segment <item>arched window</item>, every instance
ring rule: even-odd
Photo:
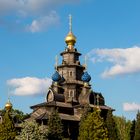
[[[72,77],[73,76],[73,72],[71,71],[69,71],[69,77]]]
[[[74,97],[74,90],[69,90],[69,97]]]

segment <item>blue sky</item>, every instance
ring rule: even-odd
[[[92,78],[91,82],[93,90],[101,92],[105,98],[106,104],[117,110],[113,113],[116,115],[124,115],[127,119],[134,119],[138,109],[140,109],[140,28],[140,7],[139,9],[140,1],[138,0],[78,0],[61,0],[57,1],[53,0],[9,0],[0,0],[0,78],[0,108],[3,108],[7,101],[8,95],[10,95],[10,99],[13,104],[13,107],[21,110],[25,112],[31,112],[29,106],[39,103],[44,102],[48,87],[51,82],[51,76],[54,72],[55,56],[62,52],[66,46],[64,39],[68,32],[68,15],[72,13],[73,21],[73,32],[77,38],[76,48],[83,54],[80,59],[83,64],[84,62],[84,56],[88,55],[88,71]],[[61,57],[59,57],[59,63],[61,63]]]

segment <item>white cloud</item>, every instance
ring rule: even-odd
[[[123,110],[126,111],[136,111],[140,110],[140,104],[137,104],[133,102],[134,103],[123,103]]]
[[[0,13],[1,15],[4,14],[10,13],[16,11],[21,8],[22,8],[22,3],[21,5],[20,1],[16,0],[9,0],[11,1],[7,0],[0,0]]]
[[[26,30],[32,32],[32,33],[36,32],[40,32],[41,31],[46,30],[51,26],[55,25],[55,24],[59,23],[59,18],[57,14],[55,13],[57,12],[52,11],[54,12],[52,12],[47,16],[42,17],[36,20],[33,20],[31,24],[32,25],[27,25]]]
[[[23,11],[28,13],[29,15],[34,14],[32,15],[37,14],[39,14],[41,12],[45,12],[49,10],[49,11],[57,7],[58,6],[66,4],[75,3],[80,0],[57,0],[59,1],[55,0],[9,0],[11,1],[7,0],[0,0],[0,14],[11,14],[11,12],[18,13],[19,11]]]
[[[51,10],[52,11],[56,11],[60,6],[72,3],[74,3],[74,4],[80,0],[0,0],[0,25],[4,22],[10,23],[8,25],[9,27],[11,22],[11,24],[16,20],[20,21],[20,24],[22,25],[22,28],[27,27],[28,24],[28,31],[35,32],[44,31],[46,27],[50,27],[51,23],[52,25],[56,25],[58,22],[58,18],[57,14],[52,14]],[[21,26],[20,27],[19,24],[14,23],[16,24],[16,28],[21,28]],[[6,27],[6,25],[4,26],[1,27]],[[7,19],[6,17],[7,15],[8,17]],[[10,16],[13,18],[9,18]],[[46,26],[45,25],[46,23]]]
[[[10,93],[16,95],[20,96],[35,95],[42,95],[46,93],[47,91],[47,90],[51,84],[52,80],[48,78],[41,79],[34,77],[26,77],[22,78],[19,78],[11,79],[7,81],[8,86],[12,87],[9,89],[11,89]]]
[[[73,3],[75,3],[80,0],[24,0],[24,9],[25,9],[30,12],[34,12],[32,13],[37,12],[42,12],[46,11],[50,10],[49,11],[61,5]]]
[[[140,62],[139,64],[140,56],[140,48],[139,46],[135,46],[131,48],[121,49],[117,48],[113,49],[95,49],[91,51],[88,55],[93,62],[104,62],[104,61],[112,63],[112,66],[106,70],[102,73],[102,77],[106,78],[118,75],[127,74],[131,74],[135,73],[140,72]]]

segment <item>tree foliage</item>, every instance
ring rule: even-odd
[[[89,105],[87,103],[84,107],[82,114],[80,123],[84,120],[85,120],[88,115],[91,111],[91,109]]]
[[[22,123],[21,128],[22,126],[22,131],[21,132],[16,138],[16,140],[45,140],[45,139],[42,134],[41,130],[39,126],[36,122],[37,121],[29,121],[31,122],[26,122]]]
[[[96,109],[91,113],[89,113],[85,119],[80,123],[79,134],[79,140],[108,140],[107,134],[107,130],[105,126],[103,118],[100,115],[100,111]]]
[[[118,136],[120,140],[130,140],[130,136],[131,122],[130,120],[126,120],[126,118],[122,116],[123,117],[114,116],[115,121],[117,125],[118,132]]]
[[[15,128],[14,123],[10,115],[10,113],[8,110],[4,115],[2,121],[2,123],[0,125],[0,140],[14,140],[17,133],[16,129]]]
[[[134,140],[140,140],[140,112],[138,111],[136,119],[135,131],[135,135]]]
[[[130,140],[134,140],[135,132],[135,125],[136,121],[134,120],[133,120],[131,125],[130,134]]]
[[[17,121],[22,121],[29,115],[27,114],[26,114],[21,111],[17,109],[12,109],[11,112],[13,114],[14,118],[16,118]]]
[[[10,111],[10,115],[12,118],[15,124],[16,123],[20,123],[26,118],[30,115],[28,114],[26,114],[21,111],[17,109],[13,109],[13,107]],[[2,113],[3,117],[6,112],[6,109],[2,109],[4,110],[1,110],[1,115]]]
[[[117,132],[117,127],[115,121],[113,117],[112,111],[110,110],[108,110],[106,121],[105,121],[108,132],[108,136],[109,140],[119,140]]]
[[[53,112],[52,113],[49,118],[48,125],[48,139],[51,140],[61,140],[63,137],[63,128],[61,120],[58,114],[58,111],[56,110]]]

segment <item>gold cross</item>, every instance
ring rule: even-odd
[[[55,67],[57,70],[58,62],[58,56],[56,54],[55,61]]]
[[[70,13],[69,18],[69,31],[72,32],[72,15]]]
[[[87,69],[87,56],[85,56],[85,69]]]

